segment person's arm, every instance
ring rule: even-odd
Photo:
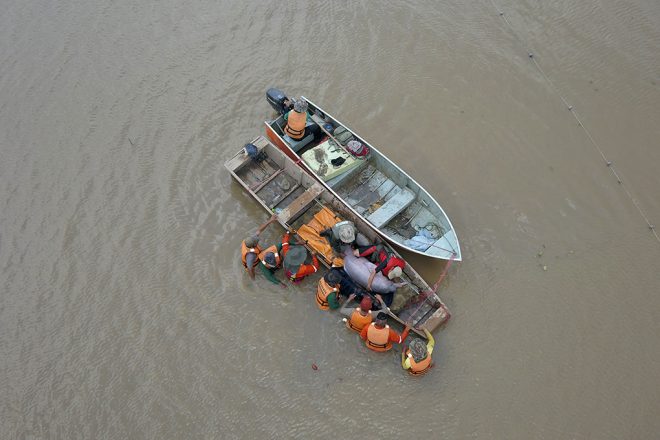
[[[367,333],[369,326],[370,325],[365,325],[360,334],[361,339],[366,340],[367,340]]]
[[[402,334],[400,335],[395,331],[391,329],[390,330],[389,337],[389,341],[392,342],[401,344],[407,337],[409,333],[411,327],[407,325],[404,330]]]
[[[289,249],[290,245],[290,233],[287,231],[282,238],[282,242],[278,245],[278,251],[281,255],[282,258],[284,258]]]
[[[280,280],[275,276],[273,271],[269,270],[265,265],[261,264],[259,264],[259,265],[264,276],[271,282],[275,284],[280,284]]]
[[[316,272],[317,272],[319,266],[319,262],[316,256],[312,254],[313,264],[302,264],[298,270],[297,275],[297,277],[301,278],[305,276],[310,275]]]
[[[256,234],[258,236],[272,223],[277,221],[277,215],[275,214],[273,214],[266,222],[258,227]]]
[[[381,308],[382,309],[387,310],[388,308],[385,301],[384,300],[380,294],[375,294],[376,299],[379,301]]]
[[[372,287],[372,283],[375,277],[376,273],[377,272],[372,272],[369,277],[368,280],[367,285],[366,287],[367,291],[371,291]]]
[[[337,292],[333,292],[328,295],[327,300],[330,309],[335,310],[333,309],[338,309],[341,305],[339,301],[339,295]]]
[[[435,342],[433,337],[430,332],[426,329],[424,329],[424,331],[426,335],[428,340],[427,345],[427,351],[429,355],[431,355],[433,351]]]
[[[405,353],[405,347],[401,354],[402,358],[402,368],[406,370],[410,369],[411,368],[411,364],[409,358]]]
[[[356,256],[361,257],[366,257],[372,254],[376,251],[376,247],[377,246],[374,245],[370,246],[365,249],[360,247],[357,249],[358,253]]]
[[[386,259],[382,261],[374,268],[375,273],[380,272],[387,266],[387,259]]]
[[[284,288],[286,288],[286,284],[282,282],[274,275],[273,271],[269,270],[267,267],[262,264],[259,264],[260,267],[262,272],[266,278],[267,279],[271,282],[275,284],[277,284]]]
[[[387,264],[387,260],[383,260],[383,261],[379,263],[371,274],[368,281],[367,286],[367,290],[371,290],[371,285],[377,273],[381,271],[385,268]]]
[[[355,294],[351,293],[348,297],[340,311],[340,314],[346,316],[351,316],[354,309],[355,309],[354,306],[351,306],[351,301],[355,298]]]

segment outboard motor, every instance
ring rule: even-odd
[[[267,90],[266,97],[268,102],[274,110],[283,115],[288,110],[285,106],[284,101],[288,99],[285,94],[280,90],[275,88],[271,88]]]

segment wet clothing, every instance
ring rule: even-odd
[[[360,334],[361,338],[364,340],[367,347],[375,351],[389,351],[392,347],[392,343],[402,343],[407,337],[410,330],[407,329],[400,335],[395,331],[391,329],[388,324],[382,328],[377,328],[375,322],[373,322],[363,328]]]

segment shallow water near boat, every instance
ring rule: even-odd
[[[660,429],[660,350],[659,243],[557,94],[529,61],[528,49],[574,108],[650,220],[660,225],[660,148],[660,4],[652,0],[499,4],[526,47],[513,36],[490,3],[382,2],[363,3],[299,2],[289,9],[267,2],[130,3],[123,0],[106,5],[70,0],[55,3],[29,0],[5,5],[0,20],[0,416],[0,438],[328,438],[360,432],[440,438],[653,438]],[[317,310],[311,282],[281,290],[260,279],[250,283],[237,259],[240,240],[268,217],[230,177],[222,163],[263,130],[263,121],[273,116],[263,94],[271,86],[310,97],[379,148],[437,198],[458,232],[465,261],[452,265],[439,293],[454,315],[446,327],[436,333],[435,368],[424,378],[410,378],[400,369],[398,353],[371,354],[334,314]],[[444,264],[410,254],[410,262],[432,285]],[[374,387],[386,382],[389,407],[377,407],[370,396]],[[276,226],[264,233],[266,245],[282,236]]]

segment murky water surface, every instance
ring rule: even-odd
[[[660,433],[660,247],[638,211],[556,93],[526,56],[528,49],[576,111],[650,220],[660,225],[660,2],[647,0],[497,2],[525,45],[512,33],[489,1],[327,2],[107,2],[30,0],[4,3],[0,19],[0,435],[3,439],[238,438],[382,438],[649,439]],[[400,370],[397,353],[373,354],[339,324],[339,315],[319,312],[312,298],[313,282],[281,291],[262,279],[249,283],[238,261],[239,240],[267,217],[231,179],[222,162],[263,129],[262,121],[271,115],[263,94],[270,85],[313,98],[404,167],[440,201],[458,230],[466,260],[452,267],[440,293],[454,313],[451,322],[437,334],[436,368],[426,377],[413,380]],[[411,262],[432,283],[443,266],[418,257]],[[274,240],[281,231],[274,227],[264,235]]]

